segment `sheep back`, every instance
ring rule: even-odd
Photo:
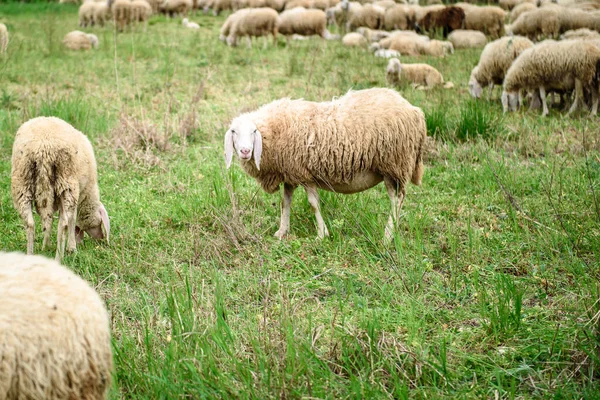
[[[285,35],[290,35],[297,34],[305,36],[318,35],[323,36],[326,29],[326,16],[324,11],[317,9],[312,9],[297,8],[285,11],[279,15],[278,28],[278,33]]]
[[[487,44],[487,40],[486,35],[479,31],[467,30],[453,30],[448,36],[448,40],[453,44],[454,48],[478,48],[483,47]]]
[[[56,262],[40,256],[27,256],[17,253],[0,253],[0,341],[1,345],[0,370],[0,398],[9,400],[24,399],[104,399],[110,386],[113,366],[108,315],[101,299],[90,285],[70,271]]]
[[[237,11],[235,14],[245,11],[245,13],[241,13],[238,17],[233,19],[230,31],[229,36],[235,38],[243,36],[265,36],[269,34],[277,35],[278,29],[277,25],[278,19],[278,13],[274,10],[270,8],[257,8],[253,9],[245,9]]]
[[[418,185],[423,169],[421,155],[426,137],[426,125],[422,109],[413,106],[393,89],[375,88],[357,91],[351,91],[339,99],[320,103],[301,100],[281,99],[265,105],[253,112],[237,117],[250,119],[261,133],[263,149],[259,171],[252,161],[241,163],[244,170],[258,181],[266,192],[274,193],[282,181],[296,186],[317,181],[324,186],[328,184],[346,184],[351,182],[356,174],[369,171],[392,178],[402,186],[411,180]]]

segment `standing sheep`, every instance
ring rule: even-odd
[[[291,36],[295,34],[298,35],[307,36],[318,35],[325,39],[329,38],[330,35],[326,27],[326,16],[324,11],[317,9],[307,9],[299,7],[282,12],[278,18],[278,33],[289,38]]]
[[[429,89],[439,86],[443,86],[447,88],[453,87],[453,84],[449,81],[445,86],[443,77],[439,71],[433,67],[427,64],[401,64],[400,60],[396,58],[393,58],[389,60],[386,70],[386,79],[389,85],[400,85],[404,83],[411,83],[416,85],[420,88]]]
[[[116,26],[118,31],[123,31],[132,19],[132,5],[131,1],[127,0],[115,0],[111,6],[111,12]]]
[[[471,30],[477,30],[486,34],[495,39],[501,37],[504,33],[505,12],[501,8],[494,6],[471,6],[469,7],[463,7],[465,11],[464,29]]]
[[[548,114],[548,108],[546,102],[546,91],[558,86],[560,90],[571,89],[564,82],[573,82],[575,91],[574,100],[568,114],[573,113],[583,101],[583,89],[588,87],[591,92],[593,104],[591,114],[596,115],[598,106],[598,92],[600,76],[600,49],[593,44],[586,41],[570,40],[557,42],[553,41],[545,41],[525,51],[516,59],[508,70],[504,82],[504,90],[502,94],[502,102],[504,111],[515,111],[518,106],[518,95],[521,90],[532,91],[539,91],[542,102],[544,116]]]
[[[390,239],[402,205],[407,183],[420,184],[424,169],[422,160],[426,135],[426,127],[424,115],[420,108],[414,107],[394,90],[379,88],[358,91],[352,91],[333,101],[320,103],[301,100],[281,99],[265,105],[253,112],[241,115],[233,120],[225,136],[224,144],[226,164],[230,167],[235,152],[245,172],[256,179],[267,193],[274,193],[283,182],[284,188],[280,228],[274,235],[280,239],[288,233],[291,203],[294,190],[300,185],[305,188],[310,203],[315,213],[320,239],[329,234],[320,212],[317,188],[347,194],[364,191],[384,181],[393,207],[385,231],[386,239]]]
[[[258,8],[254,9],[243,9],[231,14],[222,28],[221,33],[223,36],[225,26],[229,20],[228,30],[227,44],[231,46],[236,46],[238,38],[246,36],[250,47],[251,45],[251,38],[254,37],[273,35],[274,44],[276,44],[278,31],[278,13],[274,10],[270,8]]]
[[[51,233],[54,212],[59,211],[56,258],[60,260],[64,253],[65,243],[68,238],[67,250],[76,251],[76,242],[83,240],[83,232],[87,232],[92,238],[109,240],[110,225],[108,215],[104,206],[100,201],[97,180],[96,163],[92,146],[86,136],[61,119],[53,117],[39,117],[30,120],[22,125],[17,132],[13,146],[12,159],[11,188],[14,205],[25,224],[27,239],[27,254],[33,254],[34,244],[34,222],[32,209],[35,206],[43,224],[43,250],[48,245]]]
[[[415,8],[403,5],[397,5],[393,7],[388,9],[387,9],[385,13],[384,18],[383,29],[390,31],[396,29],[400,29],[404,30],[409,29],[413,29],[415,22]]]
[[[417,31],[424,30],[428,32],[432,32],[437,30],[441,30],[444,37],[454,30],[463,28],[465,14],[464,10],[459,7],[449,6],[442,9],[429,11],[421,20],[417,21]]]
[[[517,57],[525,50],[534,46],[533,42],[524,37],[516,36],[514,37],[503,37],[487,44],[483,50],[478,64],[473,70],[469,84],[469,91],[474,98],[480,98],[483,91],[483,87],[489,87],[488,95],[491,95],[494,85],[502,85],[507,71]]]
[[[487,40],[486,35],[479,31],[467,30],[453,30],[448,36],[448,41],[452,43],[454,48],[479,48],[483,47],[487,44]]]
[[[75,399],[105,399],[111,384],[113,365],[108,314],[101,299],[90,285],[66,268],[55,262],[44,257],[0,252],[0,354],[0,398],[7,400],[30,399],[60,400]]]
[[[1,23],[0,24],[0,54],[5,53],[7,50],[9,40],[9,36],[7,28],[5,24]]]
[[[366,4],[361,8],[359,9],[351,15],[347,23],[347,28],[350,32],[360,27],[366,27],[372,29],[379,29],[383,26],[385,11],[386,10],[381,7],[370,4]]]

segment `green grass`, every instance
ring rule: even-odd
[[[116,380],[110,398],[534,398],[599,398],[600,338],[600,125],[597,118],[569,118],[555,109],[547,119],[533,113],[502,114],[498,88],[492,101],[471,101],[466,85],[472,67],[478,60],[479,50],[458,51],[448,58],[402,58],[406,62],[426,62],[436,67],[456,88],[421,91],[403,88],[401,94],[425,111],[430,138],[422,187],[409,186],[397,235],[390,247],[381,242],[390,204],[383,186],[350,197],[322,191],[322,211],[332,237],[317,241],[314,217],[302,190],[294,196],[290,236],[281,242],[272,237],[278,226],[280,196],[266,194],[236,165],[226,171],[222,155],[222,138],[230,120],[237,114],[282,97],[328,100],[351,89],[385,86],[385,61],[366,52],[319,40],[277,45],[229,48],[218,41],[218,30],[225,17],[195,16],[200,32],[185,31],[177,20],[153,16],[145,34],[142,28],[115,36],[112,27],[91,29],[102,41],[99,50],[80,53],[66,51],[59,45],[65,33],[77,28],[77,7],[45,3],[0,5],[0,21],[6,22],[12,35],[7,57],[0,57],[0,249],[25,251],[25,233],[10,196],[10,158],[14,133],[25,120],[38,115],[56,115],[75,125],[92,139],[98,160],[101,197],[111,216],[111,246],[86,241],[63,262],[93,284],[111,311]],[[41,234],[38,228],[36,252],[40,252]]]

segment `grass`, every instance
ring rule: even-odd
[[[426,62],[436,67],[456,88],[425,91],[402,88],[402,95],[425,110],[430,138],[422,187],[409,186],[397,236],[390,247],[381,242],[390,205],[383,186],[350,197],[322,192],[322,211],[332,237],[317,241],[314,217],[302,190],[294,197],[290,236],[281,242],[272,237],[279,221],[279,195],[268,195],[236,165],[226,171],[222,156],[222,137],[230,120],[238,113],[285,96],[323,101],[353,89],[385,85],[385,62],[362,50],[343,48],[340,43],[314,40],[277,45],[229,48],[218,41],[218,30],[225,17],[195,16],[200,32],[185,31],[179,21],[154,16],[146,28],[115,35],[111,27],[89,29],[100,37],[100,49],[80,54],[61,49],[63,34],[78,27],[76,5],[8,3],[0,5],[0,20],[7,23],[12,36],[7,57],[0,57],[0,171],[0,249],[25,251],[25,233],[10,197],[10,158],[14,133],[25,120],[38,115],[56,115],[72,123],[92,139],[98,160],[101,197],[112,219],[111,246],[87,241],[63,262],[93,284],[110,309],[116,369],[112,398],[597,398],[600,361],[600,187],[600,126],[596,118],[570,118],[553,109],[547,119],[526,111],[503,116],[496,91],[492,101],[471,101],[466,86],[471,68],[478,61],[479,50],[459,50],[447,59],[405,57],[406,62]],[[38,229],[36,252],[42,246]]]

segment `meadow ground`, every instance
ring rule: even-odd
[[[0,4],[0,21],[7,23],[12,36],[7,57],[0,57],[0,249],[25,251],[26,237],[10,196],[10,158],[14,134],[22,122],[39,115],[60,116],[91,137],[98,157],[101,197],[112,219],[111,245],[86,242],[63,262],[94,285],[110,309],[116,370],[111,398],[600,398],[600,126],[598,118],[570,117],[555,109],[548,118],[524,112],[503,116],[497,90],[492,101],[472,102],[465,86],[480,50],[458,51],[448,58],[404,58],[432,64],[457,85],[453,90],[416,91],[404,86],[400,93],[426,112],[430,138],[422,187],[409,186],[396,239],[389,247],[381,242],[390,204],[383,186],[350,197],[322,191],[322,211],[332,237],[318,241],[314,218],[303,191],[297,191],[292,208],[291,235],[281,242],[272,237],[278,226],[280,195],[268,195],[235,164],[228,172],[222,157],[222,139],[232,116],[283,96],[326,101],[351,89],[385,86],[385,62],[366,52],[319,40],[264,46],[229,48],[218,41],[218,30],[226,16],[194,16],[202,28],[196,32],[183,29],[179,21],[154,16],[147,27],[116,35],[112,26],[90,29],[102,42],[97,52],[67,52],[60,46],[64,34],[77,28],[77,6],[42,4]],[[36,252],[41,252],[41,230],[38,224]],[[43,254],[53,257],[54,247]]]

